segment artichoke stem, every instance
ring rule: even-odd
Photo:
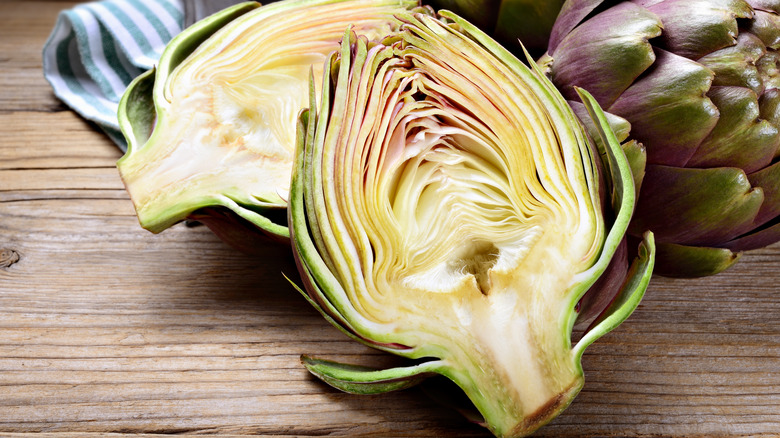
[[[481,413],[488,428],[496,435],[502,437],[518,437],[530,434],[551,420],[569,405],[585,383],[578,356],[573,352],[562,315],[566,314],[560,306],[568,300],[545,300],[545,293],[520,293],[512,288],[496,287],[496,276],[492,276],[492,287],[488,294],[475,296],[473,300],[464,300],[454,309],[461,326],[454,332],[461,332],[463,336],[452,336],[452,326],[449,341],[439,341],[441,356],[450,371],[443,373],[458,384]],[[547,294],[547,299],[556,294]]]
[[[561,366],[549,363],[558,359],[549,358],[546,350],[542,348],[526,356],[522,361],[504,364],[512,367],[499,369],[497,364],[490,365],[489,360],[469,363],[468,370],[453,373],[450,377],[461,387],[483,416],[486,425],[497,437],[521,437],[529,435],[553,419],[570,404],[583,386],[584,379],[580,366]],[[574,365],[573,355],[566,354],[570,361]]]

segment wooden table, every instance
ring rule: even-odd
[[[252,258],[235,253],[203,227],[177,226],[156,236],[141,229],[113,164],[121,155],[104,135],[57,100],[42,76],[40,51],[59,10],[73,5],[67,2],[4,0],[0,4],[0,274],[0,436],[51,437],[214,433],[224,436],[261,435],[487,436],[485,431],[432,402],[418,389],[379,396],[363,397],[342,394],[311,378],[299,363],[299,355],[309,353],[345,361],[381,365],[395,360],[351,341],[327,324],[280,275],[296,275],[285,247],[269,246],[264,256]],[[570,408],[537,436],[710,436],[780,435],[780,245],[746,254],[736,267],[713,278],[690,281],[655,278],[642,305],[625,324],[590,347],[584,358],[586,387]]]

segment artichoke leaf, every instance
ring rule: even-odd
[[[736,44],[735,37],[739,33],[737,19],[753,18],[753,10],[745,0],[666,0],[657,2],[645,2],[648,10],[656,14],[662,20],[664,31],[660,38],[661,44],[667,51],[671,51],[681,56],[694,60],[698,59],[707,54]]]
[[[561,42],[579,23],[593,12],[598,7],[605,1],[603,0],[593,0],[575,1],[567,0],[562,6],[551,31],[548,47],[548,52],[553,53]]]
[[[631,120],[631,136],[647,147],[648,163],[672,165],[682,165],[688,161],[700,144],[710,133],[717,123],[719,114],[718,108],[705,93],[710,88],[713,77],[712,71],[686,58],[658,49],[657,54],[657,62],[648,73],[631,85],[607,110]]]
[[[724,244],[724,247],[734,251],[741,251],[762,248],[780,240],[780,222],[776,217],[773,221],[734,239]]]
[[[747,176],[741,169],[729,167],[703,168],[680,168],[658,165],[648,165],[631,227],[632,234],[638,235],[651,229],[659,242],[674,243],[689,246],[706,246],[707,242],[714,240],[728,241],[750,230],[764,202],[764,194],[761,188],[752,186]],[[658,209],[661,204],[676,212],[673,221],[666,209]]]
[[[702,247],[683,245],[672,243],[657,243],[657,250],[658,255],[654,272],[657,274],[669,277],[676,277],[681,276],[678,272],[685,272],[682,276],[686,278],[703,277],[716,274],[728,268],[738,261],[742,255],[725,248]]]
[[[769,122],[759,118],[759,106],[756,94],[748,88],[729,86],[713,86],[707,94],[719,110],[721,116],[714,128],[699,146],[695,153],[687,162],[687,166],[698,168],[727,167],[737,167],[743,169],[748,174],[761,169],[770,164],[780,144],[780,130]],[[746,154],[745,150],[750,150],[751,154]]]
[[[583,336],[573,348],[577,357],[581,359],[584,349],[600,337],[614,329],[628,318],[638,306],[649,284],[653,272],[656,252],[655,243],[652,232],[646,232],[639,247],[637,258],[633,261],[628,274],[619,292],[610,304],[591,324]]]
[[[156,114],[152,97],[152,92],[155,80],[155,69],[150,69],[134,79],[129,85],[119,104],[118,122],[128,144],[128,148],[139,147],[145,143],[151,135],[156,119]]]
[[[655,15],[629,2],[625,2],[597,15],[594,20],[588,21],[573,29],[547,56],[551,57],[556,65],[551,78],[557,83],[572,84],[561,88],[562,93],[571,100],[577,97],[574,87],[588,84],[587,88],[604,108],[608,108],[632,82],[638,78],[642,72],[655,62],[656,57],[648,40],[661,34],[662,24]],[[600,60],[612,57],[619,61],[621,65],[606,65]]]
[[[751,89],[759,96],[764,90],[764,85],[757,64],[760,59],[766,54],[766,49],[762,41],[753,34],[741,33],[737,39],[736,44],[708,54],[698,59],[698,62],[711,70],[715,73],[713,86],[741,86]]]
[[[440,373],[441,361],[430,361],[417,365],[379,370],[368,367],[346,364],[305,356],[300,359],[309,372],[335,388],[345,392],[364,395],[371,394],[376,394],[405,389],[417,385],[427,378]]]
[[[774,219],[780,216],[780,161],[777,161],[772,164],[756,172],[747,175],[752,186],[757,187],[761,187],[765,201],[762,205],[756,217],[754,224],[756,226],[762,226]]]
[[[757,36],[763,41],[766,46],[775,50],[780,49],[780,12],[774,11],[768,11],[756,9],[754,12],[754,19],[750,22],[749,31]]]

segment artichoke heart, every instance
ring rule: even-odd
[[[609,148],[608,153],[616,217],[605,221],[599,194],[600,175],[589,138],[567,103],[531,60],[530,69],[472,25],[447,11],[438,17],[410,12],[397,14],[403,25],[379,43],[347,31],[340,50],[330,57],[322,82],[311,81],[311,108],[301,113],[288,213],[294,252],[309,300],[331,322],[352,337],[371,346],[419,361],[408,367],[377,371],[310,358],[303,360],[311,372],[337,388],[355,393],[376,393],[409,386],[432,374],[445,375],[460,387],[481,414],[481,421],[497,436],[522,436],[535,431],[567,406],[584,384],[580,358],[585,347],[624,320],[636,307],[648,283],[653,261],[652,235],[647,235],[621,289],[574,347],[570,338],[581,298],[605,271],[624,235],[634,206],[634,187],[628,163],[603,113],[584,90],[582,96]]]
[[[336,49],[347,25],[369,38],[378,38],[398,26],[393,14],[418,5],[410,0],[287,0],[261,7],[253,2],[236,5],[197,23],[175,38],[166,48],[157,68],[140,77],[129,87],[120,105],[120,124],[129,144],[127,154],[117,163],[121,176],[132,199],[142,226],[154,232],[159,232],[192,215],[209,224],[231,224],[226,214],[248,221],[262,233],[285,240],[289,235],[284,219],[295,147],[295,129],[298,112],[307,105],[310,70],[320,79],[327,55]]]

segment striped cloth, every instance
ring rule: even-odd
[[[122,150],[126,150],[126,142],[119,129],[117,118],[118,103],[125,89],[134,78],[155,65],[167,43],[182,30],[184,23],[184,9],[182,0],[103,0],[98,2],[86,3],[61,12],[54,28],[43,49],[43,65],[44,75],[54,89],[55,95],[83,117],[98,124]]]

